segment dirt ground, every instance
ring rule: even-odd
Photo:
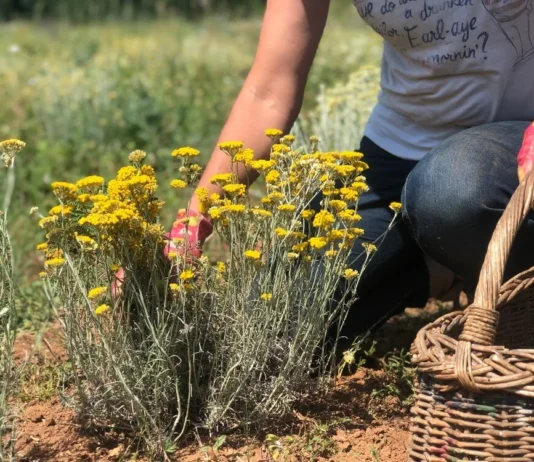
[[[208,461],[235,461],[266,462],[277,461],[402,462],[406,460],[409,443],[409,399],[404,401],[402,396],[375,391],[386,389],[392,378],[376,363],[371,362],[351,375],[341,377],[328,396],[299,404],[291,422],[278,429],[266,428],[254,435],[228,435],[218,449],[214,449],[215,439],[199,437],[175,452],[168,460],[185,462]],[[20,398],[11,404],[18,416],[16,449],[19,460],[28,462],[47,461],[63,462],[72,461],[143,461],[148,460],[137,454],[133,446],[124,435],[111,431],[96,431],[77,421],[74,411],[65,405],[65,396],[50,374],[54,367],[60,367],[66,360],[63,337],[59,325],[53,325],[41,336],[21,332],[16,341],[16,361],[32,367],[30,384],[26,386],[25,394],[29,399],[23,402]],[[409,309],[391,320],[375,335],[377,356],[391,350],[407,349],[419,328],[442,313],[451,309],[450,305],[429,303],[425,309]],[[44,374],[50,390],[32,391],[31,386],[44,378],[38,374]]]

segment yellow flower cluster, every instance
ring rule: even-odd
[[[362,173],[368,168],[361,153],[352,151],[332,152],[322,152],[315,150],[309,153],[304,153],[293,150],[294,136],[284,135],[280,130],[270,129],[265,132],[272,142],[270,159],[254,159],[254,153],[237,141],[219,143],[218,147],[230,157],[233,163],[242,162],[248,170],[258,172],[265,178],[266,194],[261,199],[262,207],[251,207],[246,197],[247,187],[236,183],[236,172],[216,174],[211,179],[211,183],[220,187],[226,197],[222,199],[217,194],[214,198],[205,191],[199,199],[202,207],[211,217],[222,232],[230,232],[229,223],[245,224],[249,215],[255,219],[246,225],[254,229],[260,226],[259,217],[271,226],[271,234],[279,239],[280,245],[287,246],[287,259],[294,260],[301,258],[305,261],[313,261],[312,252],[320,251],[329,259],[336,259],[351,249],[356,239],[363,235],[363,229],[353,227],[362,218],[356,211],[358,198],[368,189]],[[308,209],[310,201],[319,191],[324,196],[320,210]],[[262,257],[261,252],[247,249],[244,253],[245,260],[259,261]],[[311,139],[312,144],[318,144],[318,139]]]
[[[9,168],[13,164],[15,156],[24,148],[26,144],[20,140],[14,139],[10,139],[0,142],[0,158],[4,163],[6,168]]]
[[[53,191],[56,196],[60,201],[65,202],[71,201],[76,199],[78,189],[76,185],[71,183],[65,182],[53,182],[51,186]]]
[[[103,186],[104,182],[104,178],[99,176],[89,176],[76,182],[76,187],[84,193],[94,194],[99,188]]]
[[[145,152],[141,150],[135,150],[129,154],[129,159],[131,163],[137,164],[143,161],[146,157],[146,152]]]
[[[183,147],[176,149],[172,152],[172,156],[175,157],[195,157],[199,155],[200,153],[198,150],[191,147]]]
[[[87,295],[88,299],[93,300],[97,300],[101,298],[102,298],[102,296],[106,294],[107,290],[107,288],[103,286],[99,286],[101,287],[97,287],[90,290],[89,291]]]
[[[149,261],[147,252],[153,252],[146,243],[151,242],[163,246],[163,227],[157,223],[163,202],[154,197],[158,187],[153,167],[141,164],[147,155],[142,151],[133,151],[128,157],[133,164],[120,168],[115,178],[106,185],[104,178],[94,175],[83,178],[74,183],[62,182],[55,182],[50,186],[60,203],[49,210],[49,216],[41,218],[39,226],[47,231],[47,243],[50,248],[62,247],[78,253],[102,251],[112,254],[127,252],[129,258],[143,262]],[[59,262],[49,259],[45,267],[60,266]]]

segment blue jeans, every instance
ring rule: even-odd
[[[424,252],[461,277],[468,295],[473,294],[488,244],[496,224],[518,184],[516,157],[521,145],[523,134],[530,122],[498,122],[465,130],[451,137],[431,151],[419,162],[398,158],[380,148],[369,139],[363,137],[360,149],[370,167],[366,174],[370,190],[361,197],[358,211],[362,217],[361,226],[366,232],[362,239],[372,242],[379,238],[386,229],[393,213],[387,208],[391,201],[400,201],[403,205],[402,219],[397,222],[384,239],[375,256],[362,275],[358,292],[358,298],[352,305],[342,333],[347,339],[377,328],[391,316],[400,312],[407,306],[423,307],[429,295],[429,279],[424,257]],[[525,222],[515,241],[505,276],[507,278],[534,265],[534,221],[530,219]],[[358,270],[362,263],[360,242],[353,251],[352,266]]]

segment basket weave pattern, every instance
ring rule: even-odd
[[[533,205],[534,175],[529,175],[513,195],[493,234],[482,268],[473,304],[463,312],[449,313],[420,330],[411,348],[412,360],[418,371],[416,401],[412,413],[410,460],[439,462],[459,461],[525,462],[534,461],[534,267],[516,276],[502,286],[502,280],[506,263],[514,237]]]

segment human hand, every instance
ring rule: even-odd
[[[213,233],[213,226],[210,220],[203,215],[193,210],[180,209],[178,213],[175,221],[170,231],[165,234],[166,242],[163,252],[166,257],[171,260],[177,256],[184,256],[186,259],[191,256],[199,259],[202,255],[202,247],[207,238]],[[125,273],[123,268],[119,268],[114,275],[114,279],[111,286],[111,291],[113,296],[120,295],[122,284],[124,283]]]
[[[210,220],[203,215],[193,210],[189,210],[181,209],[178,213],[175,221],[170,231],[165,236],[168,241],[164,249],[164,253],[167,258],[171,258],[176,255],[192,256],[199,259],[202,255],[202,248],[205,241],[213,233],[213,226]]]

